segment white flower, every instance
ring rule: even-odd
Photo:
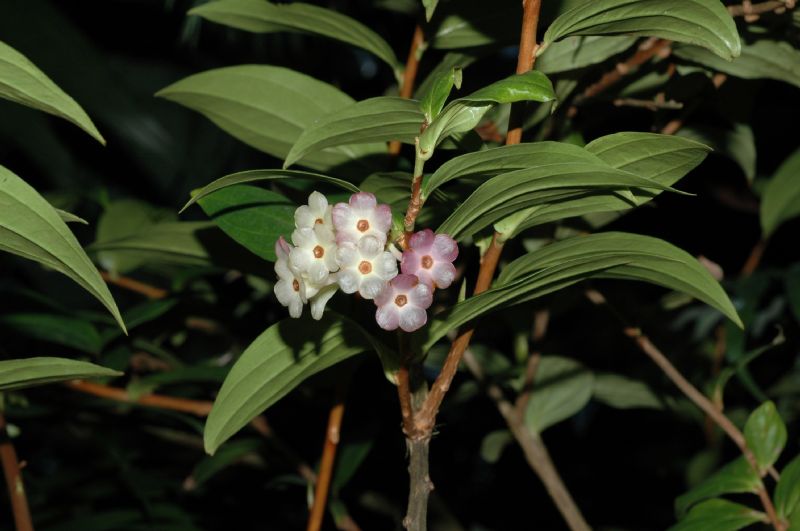
[[[363,236],[372,236],[378,239],[381,245],[386,243],[388,233],[392,224],[391,208],[385,204],[378,205],[374,195],[367,192],[361,192],[352,195],[348,203],[337,203],[332,210],[332,219],[336,232],[336,241],[340,244],[346,241],[357,243]]]
[[[364,236],[359,241],[357,245],[351,242],[343,242],[337,250],[336,257],[340,270],[337,276],[339,285],[344,293],[355,293],[357,290],[364,299],[373,299],[381,292],[388,282],[398,274],[397,261],[391,253],[383,250],[383,244],[376,238],[372,236]]]
[[[322,225],[332,231],[333,227],[331,215],[332,207],[328,203],[327,198],[321,193],[315,191],[310,194],[308,201],[308,205],[303,205],[297,208],[294,215],[296,228],[314,228]]]
[[[338,289],[338,285],[334,282],[321,288],[316,295],[309,299],[312,318],[318,321],[322,317],[326,304]]]
[[[298,318],[302,313],[303,305],[307,302],[305,282],[302,277],[291,269],[288,262],[291,250],[291,246],[281,237],[276,241],[275,248],[277,259],[274,267],[279,279],[274,288],[274,292],[281,305],[288,307],[291,317]]]
[[[295,230],[292,235],[292,240],[295,246],[291,251],[289,258],[290,265],[296,272],[302,274],[309,283],[315,285],[326,285],[330,273],[339,269],[335,258],[336,248],[333,233],[323,227],[318,228],[300,228]]]

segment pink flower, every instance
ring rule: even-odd
[[[412,332],[427,324],[427,314],[426,310],[432,303],[432,290],[414,275],[400,274],[389,283],[375,299],[378,308],[376,312],[376,320],[380,327],[386,330],[395,330],[399,327],[406,332]]]
[[[383,246],[386,242],[388,233],[391,227],[392,219],[390,207],[385,204],[378,205],[374,195],[367,192],[361,192],[352,195],[348,203],[339,203],[334,206],[332,212],[332,219],[336,232],[336,239],[339,244],[348,241],[357,244],[362,236],[374,236]]]
[[[455,278],[456,270],[452,262],[458,257],[458,247],[456,241],[446,234],[440,234],[434,235],[433,230],[427,229],[413,234],[409,240],[408,249],[402,254],[401,269],[402,273],[409,275],[416,275],[420,281],[432,289],[449,287]]]

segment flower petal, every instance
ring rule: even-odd
[[[410,304],[420,308],[426,309],[431,306],[433,299],[433,293],[430,287],[423,283],[419,283],[408,294]]]
[[[421,308],[408,305],[408,306],[400,310],[399,325],[401,329],[407,332],[412,332],[419,329],[427,323],[427,312]]]
[[[421,254],[428,254],[430,249],[434,242],[434,232],[430,229],[425,229],[422,231],[417,232],[410,237],[409,242],[409,247],[417,251]]]
[[[392,287],[394,287],[396,291],[405,292],[412,290],[415,286],[419,284],[419,280],[417,276],[409,274],[400,274],[393,279],[391,283]]]
[[[377,256],[383,249],[383,245],[376,237],[370,236],[363,236],[358,243],[358,249],[364,259],[371,259]]]
[[[392,304],[387,304],[379,307],[376,311],[376,320],[378,324],[382,329],[391,331],[397,329],[400,323],[400,317],[398,308]]]
[[[375,276],[372,276],[362,281],[359,291],[360,295],[365,299],[371,300],[378,296],[383,290],[386,282]]]
[[[434,266],[430,272],[431,273],[431,277],[437,288],[446,288],[450,286],[455,278],[456,274],[456,268],[451,262],[439,262]]]
[[[437,234],[434,239],[433,244],[433,255],[437,260],[441,260],[449,262],[453,262],[458,256],[458,246],[456,241],[448,235],[444,234]]]
[[[369,211],[375,208],[377,204],[376,198],[373,193],[365,192],[361,192],[354,194],[349,198],[349,205],[361,213],[365,211]]]
[[[401,269],[402,273],[412,275],[417,275],[421,267],[421,257],[414,249],[409,249],[403,252],[401,264]]]

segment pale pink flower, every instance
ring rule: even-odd
[[[307,205],[303,205],[297,208],[294,215],[296,228],[318,228],[321,226],[328,228],[331,232],[333,228],[331,216],[332,207],[329,206],[327,198],[319,192],[313,191],[309,196]]]
[[[458,246],[455,240],[446,234],[434,234],[432,230],[426,229],[412,235],[409,240],[407,250],[402,254],[401,269],[402,273],[417,276],[421,283],[425,284],[431,288],[446,288],[450,286],[456,276],[456,270],[452,262],[458,257]]]
[[[338,247],[336,258],[340,267],[337,277],[338,283],[344,293],[355,293],[357,290],[364,299],[373,299],[381,292],[386,284],[398,274],[397,261],[391,253],[384,250],[384,246],[374,236],[365,236],[360,239],[357,245],[351,242],[344,242]]]
[[[375,299],[378,308],[376,312],[376,320],[380,327],[386,330],[394,330],[398,327],[407,332],[412,332],[427,324],[427,314],[426,310],[432,303],[432,290],[414,275],[400,274],[391,281]]]
[[[352,195],[348,203],[337,203],[332,209],[332,219],[336,234],[336,239],[339,244],[348,241],[357,244],[360,239],[365,236],[372,236],[378,239],[382,246],[386,243],[388,233],[392,224],[391,208],[385,204],[378,205],[374,195],[367,192],[361,192]]]
[[[275,264],[275,271],[278,276],[278,280],[273,290],[280,304],[288,308],[291,317],[298,318],[302,313],[303,306],[307,302],[305,282],[300,274],[296,274],[289,265],[289,259],[291,247],[282,236],[276,241],[275,250],[277,257]]]

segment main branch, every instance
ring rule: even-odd
[[[16,452],[7,432],[5,417],[0,412],[0,457],[10,500],[14,519],[17,531],[33,531],[33,525],[21,474],[21,469]]]

